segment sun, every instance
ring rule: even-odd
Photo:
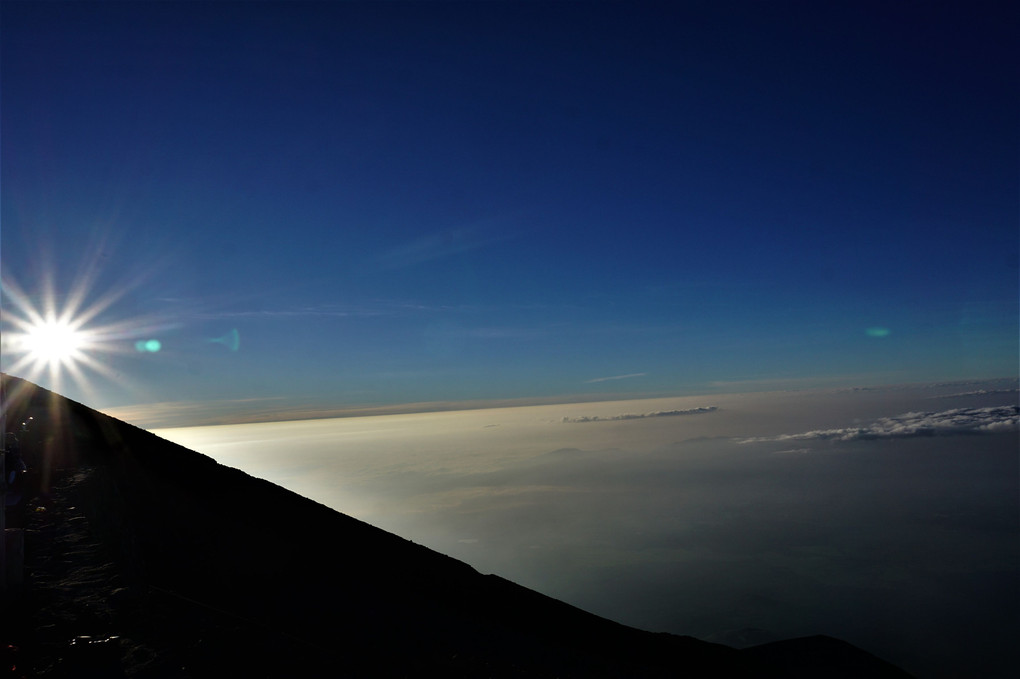
[[[2,351],[4,371],[35,382],[41,377],[48,377],[48,388],[60,390],[64,376],[68,377],[85,390],[91,391],[90,373],[118,383],[124,380],[122,371],[115,369],[115,355],[137,354],[136,341],[141,339],[149,355],[157,350],[147,347],[156,340],[146,340],[158,327],[169,327],[153,318],[117,318],[113,305],[130,287],[121,287],[103,294],[95,295],[89,279],[83,277],[62,294],[57,293],[51,277],[47,276],[29,295],[9,276],[0,281],[3,303],[0,324],[3,328]]]
[[[76,327],[71,321],[51,318],[28,327],[19,340],[27,355],[33,362],[50,366],[59,365],[67,366],[82,359],[84,350],[88,347],[90,340],[89,334]]]
[[[9,280],[4,280],[3,292],[7,302],[3,311],[3,351],[5,359],[5,372],[21,375],[32,381],[43,375],[48,375],[53,389],[57,388],[65,374],[80,383],[85,381],[84,368],[103,373],[107,368],[99,356],[108,349],[104,329],[93,325],[96,312],[90,309],[82,309],[78,299],[72,296],[70,302],[60,305],[52,293],[48,293],[40,300],[34,300]]]

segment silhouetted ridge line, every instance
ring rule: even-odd
[[[466,564],[386,532],[16,378],[7,378],[12,420],[32,412],[37,427],[24,438],[38,496],[27,514],[26,590],[16,612],[5,616],[4,639],[22,647],[22,661],[37,676],[73,676],[98,663],[134,677],[190,676],[527,677],[779,677],[816,676],[853,658],[869,678],[907,676],[855,647],[806,640],[792,647],[815,656],[809,673],[800,674],[781,646],[750,652],[679,636],[639,631],[599,617],[493,575],[482,575]],[[35,556],[84,540],[97,546],[87,552],[67,552],[63,565]],[[117,575],[84,583],[81,574],[91,569]],[[71,638],[88,634],[92,641],[69,646]]]

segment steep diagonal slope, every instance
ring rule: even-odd
[[[807,639],[789,648],[809,664],[792,662],[782,646],[751,654],[687,637],[643,632],[608,621],[495,576],[483,576],[465,564],[388,533],[15,378],[8,378],[9,415],[16,422],[32,414],[34,428],[22,438],[42,510],[25,514],[27,587],[20,609],[21,628],[12,627],[13,614],[5,615],[5,634],[24,645],[23,657],[41,674],[70,675],[93,666],[137,676],[369,676],[421,675],[518,677],[805,676],[852,666],[859,676],[904,676],[898,670],[851,646]],[[93,643],[68,644],[77,635],[94,635]],[[120,639],[99,643],[112,634]]]

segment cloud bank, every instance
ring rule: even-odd
[[[649,418],[699,414],[711,412],[718,410],[717,406],[709,406],[682,410],[659,411],[640,414],[623,414],[612,416],[599,416],[563,417],[561,422],[568,423],[594,422],[601,421],[617,421]]]
[[[1020,406],[1009,405],[979,408],[961,408],[938,412],[911,412],[892,417],[881,418],[868,426],[810,431],[796,434],[786,434],[773,437],[745,438],[741,443],[766,441],[807,440],[825,440],[848,441],[894,438],[945,436],[1016,431],[1020,422]]]
[[[944,399],[953,398],[972,396],[1003,395],[1009,394],[1014,395],[1020,393],[1020,389],[1014,388],[1008,389],[995,389],[989,390],[983,389],[972,391],[949,394],[937,396],[932,398],[940,398]]]

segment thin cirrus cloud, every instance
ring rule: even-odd
[[[434,232],[409,241],[385,252],[375,258],[375,264],[380,268],[386,270],[400,269],[468,252],[489,246],[507,239],[505,234],[496,235],[491,230],[475,227],[455,227]]]
[[[212,311],[193,313],[191,317],[197,320],[219,320],[235,318],[242,319],[269,320],[279,319],[288,320],[299,318],[361,318],[408,315],[427,313],[445,313],[470,311],[470,308],[463,305],[456,306],[446,305],[431,305],[399,300],[374,300],[363,304],[349,305],[310,305],[288,308],[244,309]]]
[[[808,431],[803,433],[743,439],[740,443],[749,443],[765,441],[812,440],[849,441],[896,438],[946,436],[1016,431],[1018,427],[1020,406],[1009,405],[977,408],[961,408],[938,412],[911,412],[892,417],[881,418],[868,426]]]
[[[382,315],[383,312],[375,311],[304,308],[299,309],[271,309],[228,311],[196,315],[199,319],[208,320],[234,318],[270,319],[288,319],[310,317],[335,317],[368,316]]]
[[[602,382],[620,380],[645,376],[648,373],[642,372],[640,373],[635,373],[611,376],[595,378],[585,381],[586,384],[598,383]]]
[[[511,327],[480,327],[472,329],[467,333],[471,337],[480,339],[513,340],[529,340],[540,339],[549,335],[549,331],[543,328],[527,327]]]

